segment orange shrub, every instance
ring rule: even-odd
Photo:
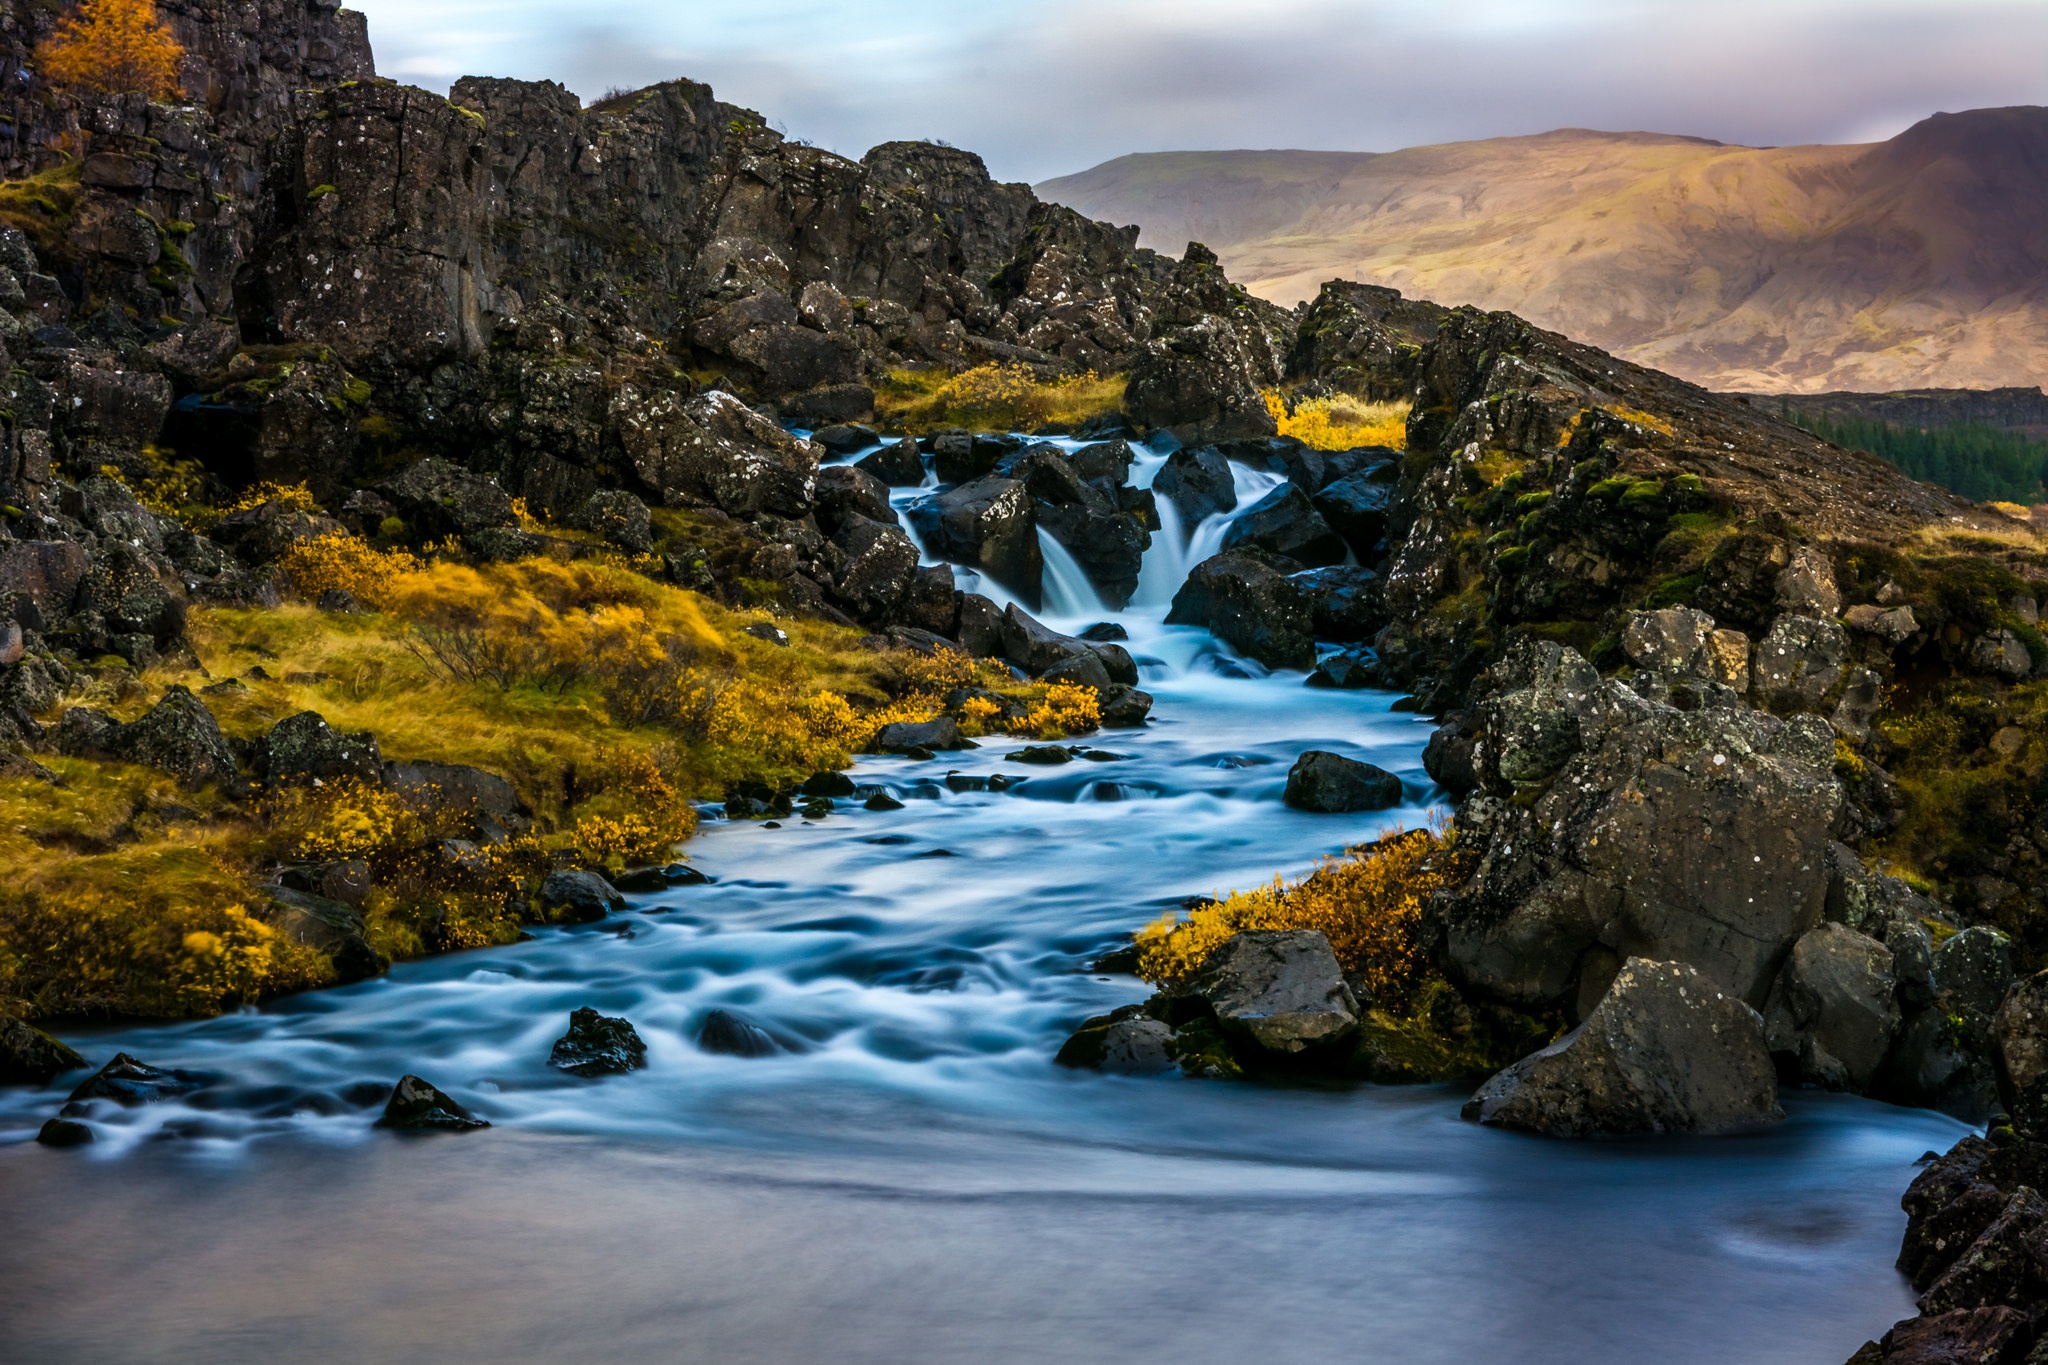
[[[170,98],[177,93],[179,68],[185,52],[166,23],[159,20],[153,0],[83,0],[76,14],[64,20],[36,50],[34,62],[52,86],[102,94],[141,93],[154,98]]]

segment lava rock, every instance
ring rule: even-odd
[[[460,764],[386,762],[383,771],[383,784],[411,812],[439,833],[494,839],[508,833],[523,833],[532,826],[530,812],[509,780],[484,770]]]
[[[548,1065],[579,1076],[592,1077],[623,1073],[646,1066],[646,1045],[630,1022],[623,1018],[603,1016],[594,1009],[585,1006],[572,1012],[567,1033],[553,1044]]]
[[[1346,556],[1345,542],[1333,532],[1300,489],[1290,482],[1275,489],[1232,520],[1221,544],[1224,551],[1252,547],[1311,566],[1340,564]]]
[[[612,544],[635,554],[646,554],[654,548],[651,514],[645,503],[630,493],[615,489],[605,489],[592,494],[570,518],[571,524],[579,529],[599,535]]]
[[[918,750],[929,752],[962,750],[976,746],[960,733],[957,722],[949,716],[942,716],[926,722],[897,722],[881,727],[874,742],[874,751],[878,753],[910,754]]]
[[[1177,1058],[1174,1031],[1165,1024],[1138,1011],[1136,1007],[1128,1007],[1112,1015],[1089,1020],[1064,1043],[1054,1059],[1057,1064],[1074,1068],[1097,1069],[1111,1073],[1145,1075],[1162,1073],[1173,1069]]]
[[[1245,1037],[1270,1053],[1294,1055],[1343,1040],[1357,1030],[1358,1005],[1324,934],[1311,930],[1243,932],[1235,935],[1212,953],[1199,974],[1188,984],[1187,991],[1205,1002],[1226,1032]]]
[[[2008,991],[1993,1020],[1993,1029],[2006,1080],[2014,1091],[2024,1091],[2048,1071],[2048,971],[2018,981]]]
[[[391,480],[377,486],[376,492],[396,507],[416,536],[423,539],[447,536],[465,537],[490,528],[516,526],[517,518],[510,498],[496,482],[440,458],[419,461]]]
[[[407,1074],[396,1084],[375,1127],[405,1132],[460,1132],[490,1127],[489,1122],[473,1113],[431,1083],[416,1075]]]
[[[270,890],[268,902],[252,911],[253,916],[296,943],[327,955],[333,964],[338,981],[344,984],[380,975],[389,965],[367,942],[365,921],[361,911],[346,903],[278,886]]]
[[[1294,809],[1325,813],[1339,813],[1384,809],[1397,805],[1402,797],[1400,779],[1376,766],[1325,751],[1310,751],[1300,756],[1289,771],[1283,801]]]
[[[1779,976],[1765,1011],[1767,1045],[1800,1081],[1833,1090],[1865,1091],[1874,1079],[1900,1024],[1890,950],[1880,943],[1839,924],[1825,923],[1799,938]]]
[[[91,1144],[95,1139],[91,1128],[82,1122],[61,1117],[49,1119],[39,1130],[36,1140],[41,1145],[61,1149],[74,1148]]]
[[[855,795],[856,784],[845,773],[836,771],[821,771],[811,775],[801,786],[800,790],[806,797],[845,798]]]
[[[124,1052],[118,1054],[97,1073],[74,1090],[69,1097],[74,1102],[105,1099],[126,1107],[134,1107],[184,1095],[200,1089],[206,1082],[206,1077],[180,1070],[154,1067]]]
[[[1099,695],[1099,722],[1103,728],[1136,728],[1145,726],[1155,700],[1152,695],[1133,687],[1113,685]]]
[[[2013,954],[2010,938],[1989,926],[1974,926],[1948,937],[1935,951],[1933,964],[1934,976],[1940,990],[1974,1012],[1989,1017],[1998,1012],[2014,979]]]
[[[894,528],[897,518],[890,501],[888,484],[860,467],[853,465],[836,465],[821,469],[816,477],[814,497],[819,528],[830,537],[848,515],[857,515]]]
[[[875,445],[879,436],[874,429],[860,424],[833,424],[818,429],[811,434],[811,439],[833,455],[848,455]]]
[[[541,884],[538,895],[539,906],[550,918],[575,923],[587,923],[603,920],[609,913],[626,909],[626,900],[602,874],[586,870],[558,870],[548,874]]]
[[[642,393],[627,388],[614,400],[613,408],[626,458],[643,485],[659,491],[665,506],[708,506],[738,518],[766,513],[800,519],[810,511],[813,483],[823,449],[812,441],[796,437],[731,394],[715,387],[688,399],[667,391]]]
[[[1982,1123],[1999,1105],[1998,1079],[1993,1059],[1996,1054],[1990,1019],[1943,992],[1928,1006],[1907,1016],[1869,1093],[1896,1104],[1935,1109],[1969,1123]]]
[[[658,867],[641,868],[612,879],[614,887],[623,893],[634,894],[656,894],[676,887],[708,884],[711,880],[707,875],[683,863],[677,862]]]
[[[2033,1333],[2030,1317],[2020,1310],[2002,1305],[1913,1318],[1896,1324],[1877,1346],[1875,1355],[1867,1356],[1860,1352],[1850,1365],[1880,1362],[1884,1365],[2022,1365],[2021,1358]]]
[[[855,462],[854,467],[872,476],[888,487],[917,487],[925,481],[925,469],[914,438],[906,437]]]
[[[1464,1117],[1478,1122],[1564,1137],[1638,1133],[1714,1132],[1771,1122],[1783,1117],[1761,1016],[1741,1001],[1717,989],[1689,965],[1629,958],[1586,1021],[1563,1038],[1490,1078],[1464,1107]]]
[[[1372,650],[1360,648],[1342,651],[1324,656],[1305,680],[1305,685],[1318,688],[1354,690],[1374,687],[1380,679],[1377,655]]]
[[[1174,506],[1184,531],[1191,532],[1210,516],[1235,510],[1238,505],[1234,476],[1228,460],[1213,446],[1180,449],[1171,454],[1154,478],[1152,489],[1157,496],[1165,498]]]
[[[1338,566],[1319,568],[1289,576],[1302,590],[1309,604],[1316,638],[1339,643],[1355,643],[1372,639],[1388,621],[1377,576],[1368,569]]]
[[[257,779],[272,788],[307,785],[348,777],[372,786],[381,784],[383,761],[375,736],[368,732],[345,733],[332,728],[317,712],[305,711],[280,721],[255,742],[252,765]]]
[[[929,554],[976,568],[1035,608],[1041,596],[1043,564],[1033,500],[1022,483],[1015,480],[992,477],[975,480],[910,505],[907,516]]]
[[[706,1017],[698,1032],[697,1045],[704,1052],[747,1058],[759,1058],[773,1055],[782,1050],[767,1032],[737,1013],[715,1008]]]
[[[1202,626],[1234,648],[1270,668],[1310,670],[1315,664],[1312,609],[1304,591],[1262,556],[1242,550],[1223,552],[1197,565],[1174,598],[1166,623]]]
[[[1043,766],[1062,765],[1073,761],[1074,752],[1067,747],[1056,745],[1042,745],[1023,748],[1005,755],[1006,760],[1028,764]]]
[[[183,685],[170,686],[156,706],[132,723],[117,725],[101,733],[93,746],[113,757],[174,775],[187,786],[235,782],[239,777],[234,756],[211,711]]]
[[[1314,493],[1310,503],[1327,525],[1349,545],[1363,563],[1375,560],[1386,537],[1389,509],[1395,490],[1396,465],[1388,461],[1339,479]]]
[[[86,1059],[61,1041],[13,1016],[0,1014],[0,1085],[44,1085],[60,1074],[88,1066]]]

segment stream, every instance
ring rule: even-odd
[[[1064,630],[1117,619],[1156,701],[1151,726],[1083,741],[1120,757],[1050,768],[1009,763],[1004,739],[933,761],[862,758],[854,779],[888,788],[905,808],[763,824],[710,820],[687,852],[712,882],[636,898],[629,913],[500,949],[398,966],[384,977],[202,1022],[64,1031],[96,1063],[119,1051],[214,1078],[183,1100],[94,1114],[95,1146],[61,1153],[31,1140],[80,1075],[0,1099],[0,1361],[902,1361],[1837,1362],[1913,1309],[1894,1259],[1914,1160],[1966,1131],[1945,1117],[1847,1097],[1788,1094],[1788,1121],[1762,1134],[1714,1140],[1569,1144],[1484,1131],[1456,1117],[1463,1092],[1443,1087],[1285,1088],[1067,1072],[1050,1057],[1076,1022],[1147,994],[1139,981],[1088,972],[1091,960],[1188,898],[1298,873],[1397,822],[1413,825],[1440,799],[1419,763],[1430,726],[1384,693],[1324,691],[1236,658],[1203,631],[1161,624],[1179,580],[1221,541],[1223,517],[1184,531],[1166,514],[1131,607],[1108,614],[1067,554],[1049,541],[1046,621]],[[1280,804],[1288,764],[1312,747],[1375,761],[1404,779],[1403,808],[1361,816],[1308,816]],[[629,1017],[649,1045],[645,1071],[585,1082],[545,1065],[574,1007]],[[429,1077],[496,1125],[466,1137],[402,1139],[371,1129],[391,1082],[408,1070]],[[690,1041],[712,1008],[742,1012],[782,1045],[767,1059],[708,1055]],[[947,773],[1028,775],[1007,793],[952,790]],[[1239,468],[1244,506],[1278,479]]]

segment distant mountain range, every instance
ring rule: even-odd
[[[1683,136],[1579,130],[1371,153],[1236,151],[1135,154],[1036,187],[1039,194],[1096,218],[1143,226],[1142,243],[1177,255],[1192,238],[1216,250],[1232,278],[1284,305],[1312,296],[1331,277],[1388,285],[1441,303],[1513,310],[1542,325],[1715,389],[1772,392],[2034,385],[2048,378],[2048,107],[2011,107],[1932,116],[1885,143],[1752,149]]]

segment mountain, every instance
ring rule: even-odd
[[[1752,149],[1683,136],[1565,129],[1540,135],[1420,147],[1385,154],[1290,151],[1179,152],[1131,155],[1036,187],[1041,196],[1109,221],[1141,224],[1143,244],[1172,253],[1199,239],[1253,292],[1286,305],[1311,298],[1332,275],[1394,287],[1441,302],[1502,309],[1714,389],[1778,392],[2032,385],[2048,370],[2048,107],[2018,107],[1934,115],[1885,143]]]

